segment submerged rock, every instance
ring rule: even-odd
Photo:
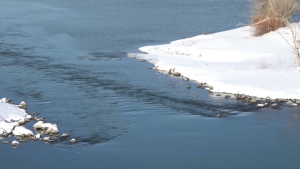
[[[26,139],[20,139],[19,142],[28,142],[28,140]]]
[[[9,144],[11,142],[9,141],[3,141],[3,144]]]
[[[189,84],[187,87],[187,89],[191,89],[191,85]]]

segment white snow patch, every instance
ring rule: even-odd
[[[13,105],[8,103],[0,103],[0,121],[6,121],[15,120],[19,120],[25,117],[28,114],[25,111],[25,110],[18,108],[18,106],[17,105]]]
[[[18,136],[23,135],[23,134],[27,136],[32,135],[34,135],[32,131],[29,130],[22,126],[17,126],[13,131],[13,135]]]
[[[4,133],[4,132],[8,133],[13,132],[14,135],[19,135],[26,134],[24,135],[33,134],[32,132],[24,127],[20,127],[18,122],[10,122],[11,120],[20,121],[24,121],[25,117],[32,117],[26,113],[25,110],[18,108],[18,106],[7,103],[0,103],[0,134]]]
[[[137,54],[129,55],[129,57],[146,60],[158,67],[158,69],[167,71],[172,68],[174,68],[183,75],[199,82],[205,82],[214,87],[214,91],[236,93],[241,93],[260,97],[285,98],[295,98],[300,99],[300,73],[296,66],[296,58],[292,48],[280,35],[288,36],[289,29],[283,27],[277,31],[269,33],[260,37],[255,37],[251,35],[251,26],[245,26],[240,28],[208,35],[202,35],[186,39],[175,41],[168,44],[162,45],[141,47],[140,50],[147,54]]]

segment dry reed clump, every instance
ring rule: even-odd
[[[300,5],[299,0],[250,0],[252,3],[252,8],[251,25],[254,29],[254,35],[256,36],[260,36],[269,32],[272,31],[276,30],[281,27],[284,26],[286,21],[291,21],[291,19],[292,15],[297,13],[299,10]]]

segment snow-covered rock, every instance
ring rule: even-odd
[[[59,132],[58,128],[56,124],[53,125],[46,130],[45,133],[46,134],[55,134],[59,133]]]
[[[19,105],[18,107],[23,109],[27,109],[29,107],[27,105],[23,100]]]
[[[266,106],[268,104],[266,103],[262,104],[257,104],[257,107],[262,108]]]
[[[68,137],[70,135],[66,133],[64,133],[60,136],[63,137]]]
[[[18,146],[20,143],[18,141],[14,140],[13,142],[12,140],[12,145],[14,146]]]
[[[40,134],[36,134],[34,137],[34,140],[38,140],[42,137],[41,136]]]
[[[54,124],[48,123],[42,123],[41,126],[42,130],[46,130],[54,126],[52,125]]]
[[[298,104],[294,103],[292,103],[291,106],[294,107],[298,106]]]
[[[32,116],[30,115],[26,115],[25,117],[25,121],[28,122],[31,120]]]
[[[17,126],[13,131],[13,135],[18,136],[24,136],[28,137],[29,136],[33,136],[34,135],[32,131],[29,130],[22,126]]]
[[[22,125],[26,123],[25,118],[20,118],[22,119],[18,120],[18,124],[21,125]]]
[[[36,129],[42,129],[42,124],[44,124],[44,121],[39,121],[33,125],[33,128]]]
[[[43,141],[48,142],[50,139],[50,137],[45,137],[44,136]]]
[[[0,101],[0,103],[7,103],[9,101],[5,98],[2,98]]]

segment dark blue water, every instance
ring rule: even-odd
[[[154,67],[150,64],[127,57],[128,53],[138,52],[138,47],[155,44],[160,44],[205,33],[211,33],[234,28],[240,23],[248,23],[248,2],[243,0],[191,0],[187,1],[179,0],[132,0],[128,1],[120,0],[61,0],[1,0],[0,7],[0,97],[12,98],[14,102],[26,101],[29,106],[28,112],[39,111],[50,122],[57,123],[61,132],[69,132],[71,136],[79,140],[77,144],[72,145],[65,141],[48,144],[41,142],[28,142],[14,149],[9,145],[0,145],[1,152],[8,152],[0,154],[1,166],[5,168],[34,168],[38,166],[44,168],[188,168],[298,168],[296,158],[299,151],[299,110],[288,108],[273,110],[269,108],[261,110],[239,101],[214,97],[205,90],[196,89],[196,84],[162,74],[147,68]],[[222,119],[213,118],[218,114],[228,113],[233,115]],[[187,91],[186,84],[192,84],[192,89]]]

